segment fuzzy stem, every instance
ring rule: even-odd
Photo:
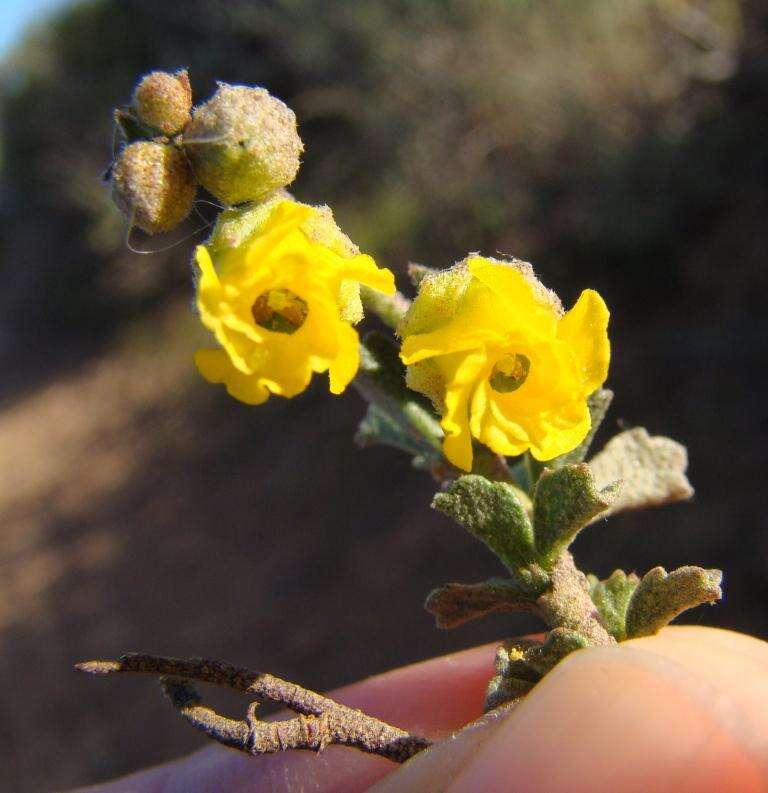
[[[540,615],[550,628],[565,628],[579,632],[593,645],[610,645],[616,643],[614,638],[607,632],[596,608],[589,595],[586,577],[575,565],[572,555],[565,550],[558,558],[550,572],[551,586],[536,600]]]
[[[253,755],[272,753],[286,749],[307,749],[319,751],[329,744],[342,744],[401,763],[430,745],[429,741],[289,682],[273,676],[209,659],[180,659],[140,654],[126,654],[117,661],[91,661],[77,664],[75,668],[93,674],[142,673],[160,676],[162,685],[171,702],[185,719],[215,740]],[[263,722],[255,718],[255,704],[250,706],[247,721],[229,719],[202,705],[200,696],[185,680],[193,680],[220,685],[286,706],[298,714],[295,718],[272,722]]]
[[[399,291],[392,295],[385,295],[364,285],[361,288],[361,298],[365,307],[374,313],[389,327],[395,330],[412,302]]]
[[[439,422],[420,405],[414,402],[404,404],[402,409],[405,416],[408,420],[410,424],[428,444],[437,450],[443,449],[441,443],[443,435]]]

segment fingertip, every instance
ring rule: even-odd
[[[733,791],[766,791],[768,784],[768,754],[765,750],[768,716],[768,686],[762,663],[766,651],[761,642],[735,634],[697,628],[697,632],[675,633],[610,648],[595,648],[575,653],[554,669],[508,717],[479,734],[459,735],[396,770],[377,790],[430,790],[469,793],[480,790],[556,791],[640,790]]]
[[[622,647],[642,646],[644,649],[657,651],[664,655],[690,659],[696,657],[704,658],[715,652],[723,661],[726,656],[731,659],[740,658],[749,659],[761,666],[768,666],[768,643],[755,637],[738,632],[705,626],[683,625],[666,627],[656,635],[628,641]]]
[[[472,764],[447,789],[456,793],[491,788],[501,780],[508,780],[515,790],[571,791],[618,790],[753,791],[764,791],[768,777],[766,759],[744,743],[746,735],[739,727],[743,703],[706,670],[658,651],[650,652],[639,643],[632,647],[597,648],[574,654],[551,673],[517,709],[475,757]],[[766,736],[765,722],[759,734]]]
[[[373,677],[334,692],[329,695],[343,704],[360,709],[383,720],[435,740],[443,737],[471,722],[481,713],[487,684],[493,673],[493,662],[498,643],[493,643],[421,662]]]
[[[378,793],[401,793],[406,790],[421,793],[439,793],[447,789],[451,781],[459,777],[468,764],[472,763],[477,753],[503,723],[504,719],[511,708],[500,708],[480,718],[465,728],[410,759],[405,765],[385,777],[369,790]]]

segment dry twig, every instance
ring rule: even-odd
[[[351,746],[365,752],[382,756],[396,762],[403,762],[430,745],[428,740],[392,726],[376,718],[274,676],[213,660],[197,658],[182,659],[134,653],[122,656],[118,661],[90,661],[77,664],[75,668],[91,674],[142,673],[158,676],[165,693],[183,718],[218,742],[252,755],[259,755],[291,749],[305,749],[319,751],[332,744]],[[205,706],[190,680],[223,686],[283,705],[296,713],[296,717],[278,721],[264,722],[256,717],[257,701],[250,704],[245,721],[228,718]]]

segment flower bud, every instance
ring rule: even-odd
[[[228,205],[259,200],[273,191],[291,183],[296,175],[303,146],[297,132],[295,115],[284,103],[270,95],[265,89],[222,84],[211,99],[195,110],[192,120],[185,130],[183,143],[189,155],[198,181],[219,200]]]
[[[170,230],[186,218],[192,208],[196,190],[196,183],[184,152],[175,146],[153,142],[135,142],[124,148],[113,165],[111,180],[113,200],[130,222],[150,234]]]
[[[192,103],[192,92],[187,71],[183,70],[173,74],[160,71],[155,71],[143,77],[134,90],[131,106],[137,118],[142,124],[158,130],[168,137],[180,132],[189,120]]]

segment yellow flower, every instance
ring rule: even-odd
[[[518,455],[528,450],[538,460],[548,460],[574,449],[585,437],[592,426],[586,398],[606,381],[611,351],[607,334],[609,312],[599,293],[585,289],[572,309],[564,314],[558,298],[536,279],[529,264],[519,261],[500,261],[473,255],[452,268],[426,277],[398,331],[403,340],[401,358],[407,366],[407,385],[431,398],[442,417],[445,456],[458,468],[472,470],[472,436],[502,455]]]
[[[261,404],[273,393],[291,398],[306,389],[313,372],[329,372],[331,393],[340,394],[358,371],[359,359],[358,335],[351,324],[362,318],[360,283],[390,294],[396,289],[391,271],[378,268],[371,256],[361,255],[334,223],[329,209],[300,204],[280,196],[265,204],[223,212],[209,243],[196,249],[196,262],[199,269],[197,304],[202,321],[223,348],[198,350],[194,360],[202,376],[212,383],[224,383],[230,395],[246,403]]]

